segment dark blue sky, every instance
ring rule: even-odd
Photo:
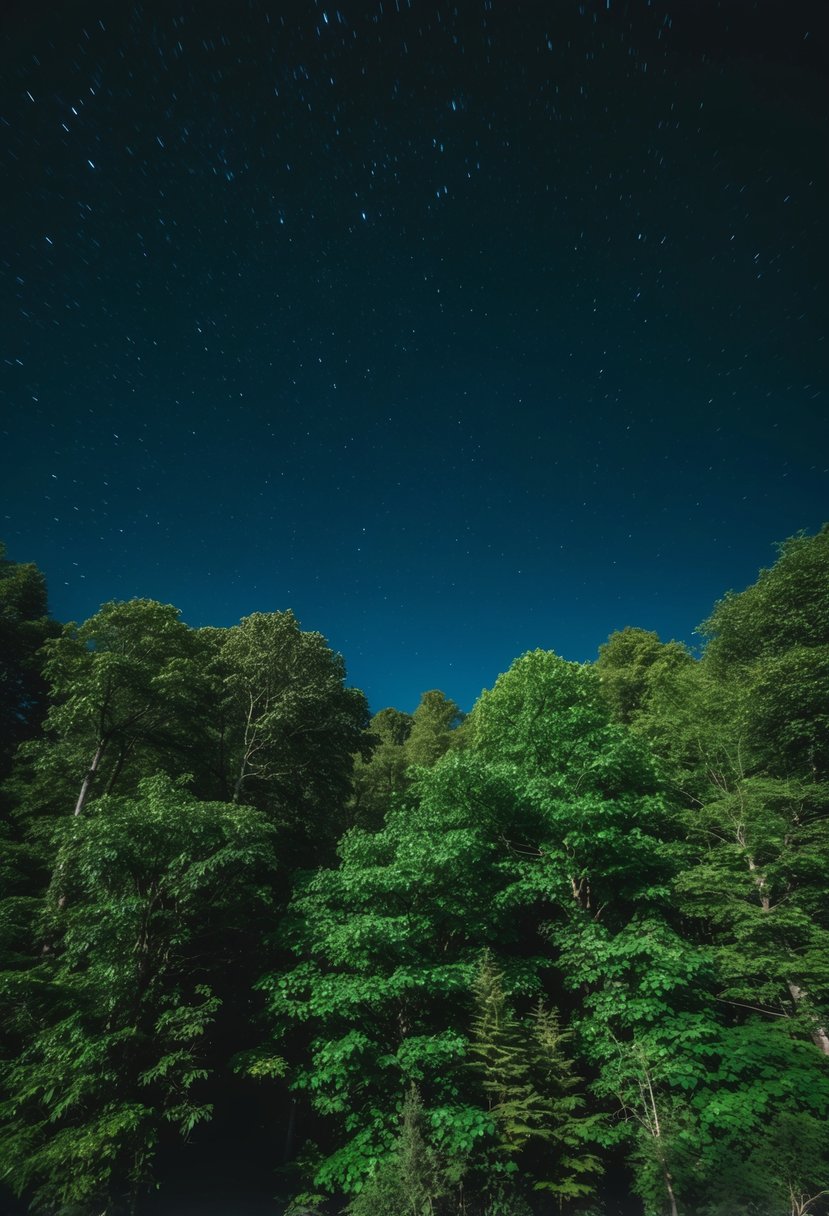
[[[3,33],[0,126],[5,223],[0,532],[15,560],[34,560],[46,571],[55,615],[83,620],[104,600],[142,595],[177,604],[190,624],[230,624],[251,611],[293,608],[304,627],[325,633],[373,704],[413,708],[422,690],[438,686],[466,707],[521,652],[537,645],[586,661],[612,630],[631,623],[686,640],[725,589],[744,587],[775,554],[771,543],[829,518],[827,171],[827,16],[825,4],[722,0],[561,2],[388,0],[223,5],[188,3],[11,5]]]

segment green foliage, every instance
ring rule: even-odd
[[[0,970],[27,966],[31,957],[32,926],[37,910],[43,882],[42,862],[15,816],[16,805],[26,793],[25,783],[12,777],[14,758],[22,744],[37,737],[47,709],[47,686],[43,674],[42,646],[61,629],[48,617],[45,578],[34,565],[13,562],[5,556],[5,547],[0,543]],[[14,1048],[11,1040],[3,1048]]]
[[[600,679],[602,696],[615,720],[629,725],[648,705],[655,685],[674,674],[688,668],[694,661],[684,645],[676,642],[662,643],[656,633],[632,627],[628,627],[611,635],[607,642],[599,647],[599,654],[595,667]]]
[[[782,546],[780,561],[745,592],[725,598],[703,628],[712,638],[700,665],[664,676],[635,725],[659,753],[673,788],[683,840],[674,887],[676,907],[695,923],[697,933],[712,945],[718,980],[717,997],[734,1008],[791,1019],[791,1029],[810,1034],[821,1050],[829,1054],[829,920],[825,877],[829,864],[829,786],[821,774],[820,745],[814,744],[821,719],[815,708],[829,682],[823,669],[828,639],[823,629],[829,610],[822,599],[829,595],[829,549],[826,530],[815,537],[798,537]],[[799,673],[797,686],[788,683],[784,672]],[[808,725],[805,736],[798,725],[803,714]]]
[[[401,1115],[399,1132],[388,1153],[376,1165],[359,1192],[348,1205],[346,1212],[351,1216],[432,1216],[441,1200],[450,1195],[450,1187],[439,1156],[432,1143],[423,1108],[417,1089],[412,1085],[406,1096]]]
[[[353,829],[341,843],[339,868],[318,871],[296,892],[284,929],[299,960],[292,970],[263,979],[277,1036],[303,1026],[308,1036],[308,1060],[295,1070],[293,1082],[320,1114],[330,1117],[341,1131],[340,1148],[316,1167],[316,1185],[353,1192],[388,1145],[400,1092],[414,1081],[420,1090],[440,1150],[448,1160],[471,1152],[492,1126],[484,1112],[470,1111],[465,1063],[469,987],[482,945],[522,937],[523,922],[507,892],[520,879],[524,862],[511,854],[502,837],[506,823],[515,823],[516,811],[510,787],[473,757],[448,756],[433,769],[420,771],[409,804],[389,813],[384,828],[374,834]],[[511,979],[517,990],[538,991],[539,959],[515,959]]]
[[[388,707],[374,715],[369,722],[367,734],[373,750],[368,758],[357,755],[354,762],[353,787],[353,814],[356,825],[370,830],[380,827],[395,798],[404,792],[408,785],[406,774],[409,762],[405,745],[412,728],[412,716]]]
[[[210,981],[228,947],[245,933],[250,913],[270,906],[264,875],[273,866],[272,831],[255,810],[237,805],[201,803],[162,776],[142,780],[135,798],[105,796],[82,815],[62,821],[47,932],[53,948],[31,972],[4,977],[5,996],[14,1006],[26,1046],[6,1070],[0,1159],[17,1192],[29,1194],[34,1212],[116,1212],[146,1186],[162,1121],[170,1122],[185,1136],[213,1110],[202,1094],[208,1077],[203,1046],[220,1008]]]
[[[436,689],[424,693],[413,715],[411,729],[405,742],[407,764],[431,767],[452,747],[455,730],[463,720],[463,715],[455,702]]]
[[[106,793],[135,793],[139,779],[153,771],[180,772],[194,726],[194,710],[203,694],[202,650],[195,634],[180,621],[177,609],[148,600],[109,603],[82,625],[67,624],[60,636],[47,643],[44,672],[50,688],[51,704],[44,725],[45,737],[29,745],[26,755],[34,776],[28,802],[29,813],[81,814],[90,798]]]
[[[230,629],[209,632],[214,651],[212,674],[217,690],[213,729],[223,797],[248,802],[262,809],[283,831],[283,838],[296,851],[295,862],[318,860],[322,849],[333,844],[344,824],[354,754],[367,755],[367,703],[361,691],[344,686],[345,666],[341,656],[331,651],[320,633],[303,632],[292,612],[252,614]]]
[[[522,1025],[508,1005],[503,986],[503,973],[498,970],[490,953],[485,951],[473,984],[475,1011],[472,1023],[472,1036],[469,1048],[470,1063],[479,1073],[481,1086],[487,1099],[489,1112],[498,1130],[499,1143],[505,1152],[513,1154],[521,1151],[532,1137],[544,1131],[548,1113],[542,1097],[534,1088],[530,1077],[531,1065]]]
[[[801,532],[778,546],[778,559],[772,568],[761,570],[755,584],[738,594],[730,591],[716,606],[700,631],[709,639],[706,657],[717,666],[730,666],[753,662],[758,658],[782,654],[793,648],[825,646],[829,641],[829,524],[825,524],[813,537]]]
[[[748,691],[747,706],[749,727],[769,772],[783,777],[795,773],[821,779],[829,776],[829,710],[824,692],[829,684],[829,525],[812,537],[802,533],[779,545],[779,558],[772,568],[761,571],[756,583],[739,594],[731,593],[719,602],[700,630],[708,639],[705,660],[716,678],[745,683]]]
[[[368,722],[364,695],[345,686],[345,665],[319,634],[304,634],[291,613],[253,614],[231,629],[188,630],[173,608],[145,600],[107,604],[89,622],[52,633],[40,573],[0,558],[0,764],[9,819],[0,851],[0,1008],[8,1055],[0,1070],[0,1176],[42,1216],[127,1216],[152,1184],[159,1146],[198,1137],[231,1090],[254,1096],[243,1119],[288,1103],[307,1139],[292,1168],[310,1187],[288,1210],[319,1214],[340,1198],[352,1216],[535,1216],[563,1210],[594,1216],[599,1174],[608,1167],[608,1193],[619,1184],[619,1160],[646,1216],[829,1216],[829,771],[829,531],[792,538],[752,588],[726,596],[703,627],[709,642],[701,658],[642,629],[613,633],[591,667],[539,650],[522,655],[464,719],[443,692],[427,692],[413,716],[388,708]]]
[[[14,754],[20,743],[36,734],[46,710],[46,685],[42,675],[42,664],[39,653],[42,646],[60,628],[48,616],[45,578],[35,565],[14,562],[7,558],[5,546],[0,543],[0,781],[8,775]]]
[[[385,816],[410,786],[410,766],[433,767],[448,750],[456,745],[459,727],[463,717],[456,703],[436,689],[423,694],[414,716],[389,708],[381,711],[370,720],[368,735],[373,750],[368,760],[358,756],[355,760],[353,808],[355,825],[373,830],[381,827]]]
[[[829,1152],[827,1148],[825,1122],[810,1115],[784,1113],[770,1119],[766,1127],[759,1129],[749,1142],[722,1162],[722,1181],[714,1198],[701,1211],[703,1216],[804,1216],[808,1213],[818,1216],[829,1209]]]
[[[509,1156],[533,1156],[528,1150],[543,1148],[539,1162],[530,1162],[535,1188],[555,1195],[560,1200],[588,1197],[595,1190],[591,1177],[601,1170],[597,1155],[588,1147],[591,1140],[595,1142],[596,1118],[582,1113],[585,1098],[575,1091],[580,1081],[563,1049],[570,1036],[561,1029],[558,1014],[539,1001],[528,1019],[518,1020],[508,1003],[504,988],[504,975],[486,950],[473,984],[475,1006],[469,1050],[470,1064],[477,1072],[488,1103],[488,1111],[496,1126],[499,1148]]]
[[[594,670],[537,650],[520,657],[480,700],[471,713],[470,746],[474,753],[510,774],[510,782],[526,808],[532,808],[534,840],[525,843],[524,854],[535,854],[539,863],[528,877],[559,904],[559,918],[588,913],[591,918],[622,925],[646,903],[663,901],[667,895],[671,864],[663,842],[673,829],[653,760],[646,747],[629,732],[611,722]]]

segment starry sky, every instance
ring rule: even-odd
[[[411,711],[423,690],[439,686],[465,708],[523,650],[539,646],[585,662],[613,630],[631,623],[694,643],[693,630],[727,588],[741,589],[774,559],[773,543],[829,519],[828,340],[829,14],[825,0],[290,0],[7,3],[0,50],[0,158],[3,192],[0,534],[14,560],[37,561],[48,577],[53,614],[81,621],[106,600],[145,596],[177,604],[188,624],[231,624],[250,612],[293,608],[304,628],[324,632],[376,710],[389,703]]]

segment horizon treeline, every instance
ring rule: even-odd
[[[702,626],[702,654],[633,626],[612,634],[593,663],[577,664],[540,649],[521,655],[465,715],[442,691],[426,691],[413,715],[389,707],[374,715],[321,634],[304,632],[291,612],[255,613],[229,628],[189,628],[173,607],[144,599],[109,603],[80,626],[51,620],[42,572],[0,554],[0,1181],[24,1211],[50,1216],[149,1216],[177,1186],[192,1197],[231,1178],[235,1212],[253,1195],[280,1195],[290,1216],[343,1212],[353,1216],[827,1216],[829,1208],[829,529],[790,538],[750,588],[719,600]]]

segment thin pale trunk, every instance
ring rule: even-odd
[[[101,740],[98,744],[89,768],[84,777],[74,811],[75,818],[81,814],[88,799],[91,788],[97,774],[106,746],[106,740]]]
[[[651,1109],[653,1131],[656,1139],[659,1144],[659,1155],[662,1161],[662,1167],[663,1177],[670,1205],[671,1216],[679,1216],[675,1195],[672,1183],[672,1177],[665,1159],[664,1150],[662,1145],[661,1130],[655,1097],[649,1073],[645,1068],[645,1076]]]
[[[679,1216],[675,1195],[672,1184],[672,1177],[666,1166],[663,1166],[663,1174],[670,1205],[671,1216]]]
[[[748,857],[748,865],[758,892],[762,909],[767,912],[770,910],[770,900],[767,892],[765,876],[758,868],[752,857]]]
[[[249,703],[243,741],[243,751],[238,776],[234,786],[233,800],[235,804],[240,801],[243,785],[248,774],[252,755],[257,751],[255,740],[256,727],[255,716],[257,700],[253,693],[248,692]]]
[[[770,911],[770,900],[767,894],[765,876],[758,868],[752,858],[748,857],[748,865],[759,894],[761,906],[765,912]],[[825,1027],[814,1024],[811,1031],[811,1036],[814,1043],[824,1055],[829,1056],[829,1035]],[[787,981],[787,985],[795,1005],[804,1000],[807,994],[800,986],[791,981]]]
[[[243,760],[242,766],[236,781],[234,785],[233,800],[234,803],[239,803],[243,786],[247,774],[245,761]]]
[[[107,745],[107,739],[99,740],[89,768],[84,776],[72,817],[77,817],[81,815],[88,799],[89,794],[99,769],[101,761]],[[65,890],[60,890],[56,901],[58,910],[62,912],[65,908],[67,899]],[[59,880],[60,887],[62,887],[65,876],[65,865],[61,864],[56,876]],[[48,943],[44,945],[42,953],[51,954],[53,950],[52,944]]]
[[[829,1056],[829,1035],[825,1027],[814,1024],[811,1032],[811,1036],[814,1043],[824,1055]],[[800,986],[788,980],[787,985],[794,1002],[798,1004],[806,998],[807,994]]]

